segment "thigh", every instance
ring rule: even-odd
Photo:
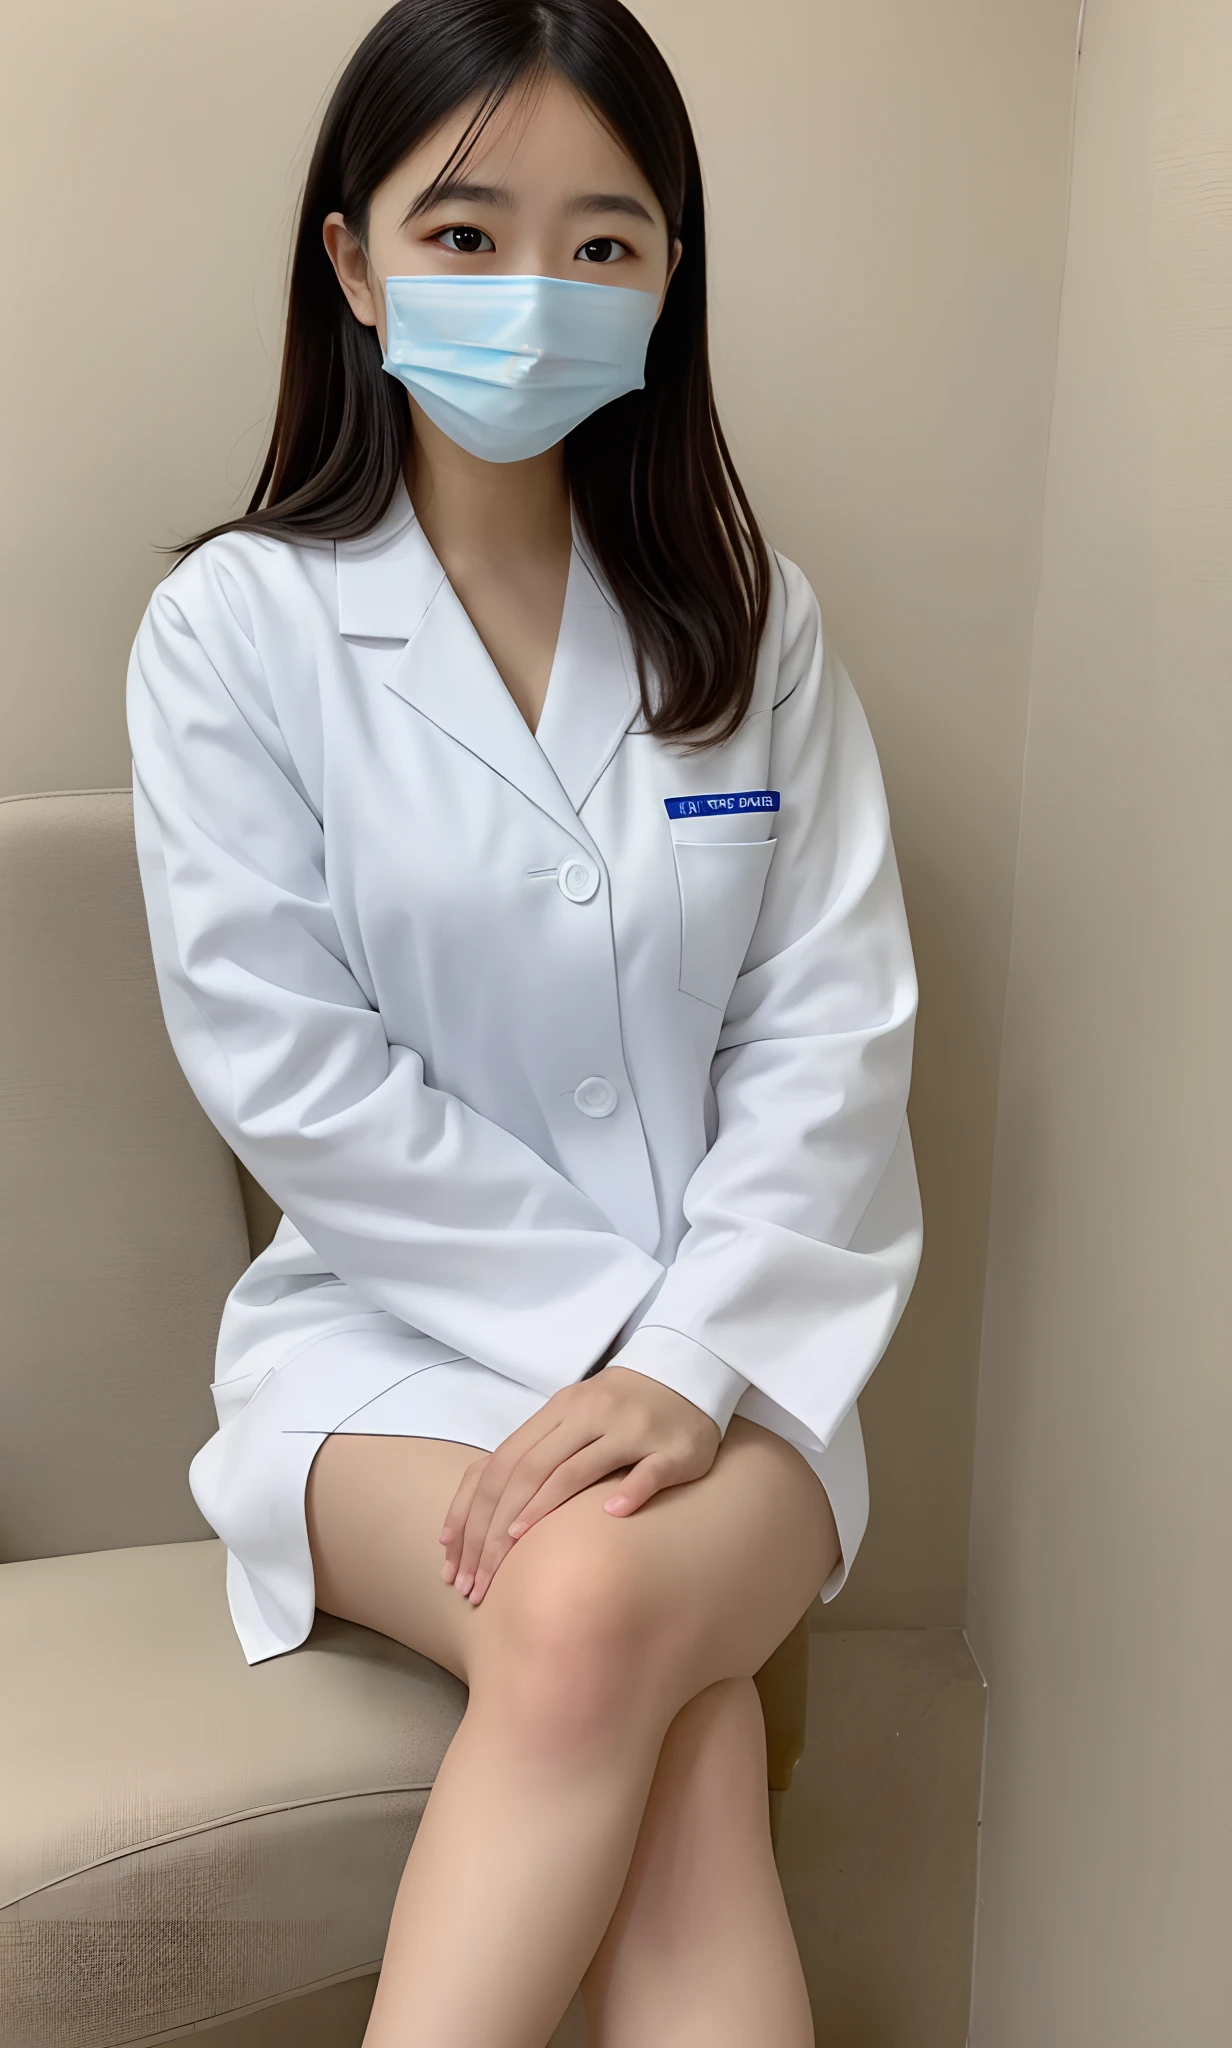
[[[480,1452],[462,1443],[424,1438],[332,1436],[320,1447],[310,1473],[306,1509],[320,1607],[405,1642],[467,1681],[490,1644],[498,1656],[522,1617],[542,1610],[544,1595],[562,1619],[571,1612],[586,1626],[597,1613],[623,1617],[623,1626],[664,1647],[681,1701],[719,1679],[753,1675],[787,1635],[829,1575],[840,1554],[834,1518],[818,1476],[792,1444],[745,1417],[733,1417],[712,1466],[703,1478],[663,1490],[630,1517],[609,1516],[602,1505],[617,1489],[621,1468],[578,1493],[531,1527],[504,1559],[478,1608],[441,1578],[440,1528],[465,1466]]]
[[[369,1627],[402,1642],[469,1683],[469,1648],[478,1614],[441,1576],[445,1555],[438,1536],[467,1464],[486,1454],[475,1446],[448,1439],[341,1433],[328,1436],[318,1449],[309,1472],[305,1498],[305,1516],[314,1569],[316,1606],[325,1612]]]

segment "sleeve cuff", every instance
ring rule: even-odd
[[[676,1390],[708,1414],[725,1434],[729,1421],[749,1381],[695,1340],[666,1326],[643,1323],[636,1328],[628,1341],[608,1362],[638,1372]]]

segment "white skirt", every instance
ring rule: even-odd
[[[315,1611],[315,1580],[305,1518],[305,1491],[313,1457],[328,1434],[339,1433],[410,1436],[454,1440],[491,1452],[550,1398],[439,1345],[379,1311],[347,1318],[301,1340],[281,1361],[259,1372],[214,1383],[220,1427],[190,1462],[189,1484],[200,1511],[227,1548],[226,1586],[231,1615],[246,1661],[256,1663],[299,1647],[312,1629]],[[842,1557],[817,1597],[827,1602],[841,1589],[862,1538],[868,1518],[867,1472],[858,1412],[854,1405],[825,1449],[799,1441],[808,1432],[752,1386],[735,1409],[795,1443],[827,1490],[838,1531]]]

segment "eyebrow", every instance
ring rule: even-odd
[[[462,180],[448,180],[439,186],[430,186],[420,193],[403,218],[404,223],[442,205],[458,202],[492,206],[508,210],[514,206],[514,200],[508,188]],[[645,206],[631,194],[615,193],[583,193],[570,200],[565,210],[569,216],[614,213],[642,220],[653,226],[653,217]]]
[[[566,211],[570,216],[591,213],[615,213],[643,220],[653,226],[653,217],[645,206],[632,195],[620,193],[593,193],[577,196],[567,204]]]

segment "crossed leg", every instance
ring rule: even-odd
[[[775,1862],[768,1820],[765,1731],[760,1698],[751,1678],[731,1678],[708,1685],[678,1712],[665,1737],[629,1871],[615,1913],[581,1984],[589,2048],[750,2048],[763,2042],[777,2048],[814,2043],[807,1992]]]
[[[774,1434],[737,1416],[703,1479],[665,1491],[628,1519],[604,1514],[616,1474],[581,1492],[534,1526],[507,1557],[477,1609],[440,1578],[439,1526],[473,1447],[425,1438],[328,1437],[312,1465],[306,1507],[320,1606],[401,1640],[455,1672],[470,1688],[467,1710],[438,1772],[400,1886],[364,2048],[543,2048],[580,1982],[596,2048],[681,2048],[704,2039],[715,2048],[805,2048],[813,2040],[803,1982],[770,1850],[760,1709],[751,1677],[788,1632],[832,1569],[839,1547],[825,1491],[798,1451]]]

